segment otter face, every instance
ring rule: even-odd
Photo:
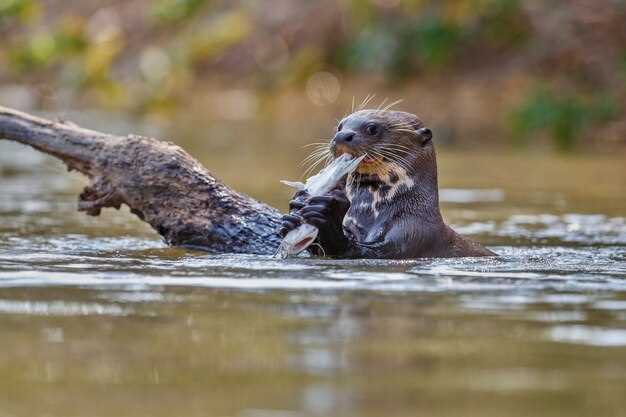
[[[401,171],[412,172],[416,160],[433,154],[432,141],[432,134],[415,115],[399,111],[361,110],[349,115],[340,122],[337,128],[337,132],[331,142],[331,150],[335,156],[347,153],[356,156],[365,154],[366,156],[357,169],[357,173],[364,174],[376,174],[380,176],[387,175],[390,167],[394,167]]]

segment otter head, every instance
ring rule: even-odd
[[[361,175],[384,177],[395,177],[399,174],[412,175],[422,166],[426,169],[432,169],[430,162],[434,163],[434,151],[432,143],[432,132],[415,115],[400,111],[360,110],[349,115],[340,121],[335,135],[331,142],[331,150],[335,157],[345,153],[355,156],[366,155],[355,172]]]

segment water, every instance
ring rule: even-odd
[[[561,157],[544,155],[442,151],[439,159],[445,217],[461,232],[483,242],[500,254],[499,258],[395,261],[345,261],[298,258],[284,261],[267,257],[230,255],[213,256],[163,246],[156,234],[126,211],[107,210],[97,219],[75,212],[76,194],[84,182],[51,159],[19,146],[0,141],[0,416],[238,416],[242,417],[345,416],[626,416],[626,167],[619,156]],[[252,181],[246,171],[227,169],[252,160],[228,145],[216,153],[211,144],[183,142],[186,148],[238,189],[284,207],[290,193],[277,180],[297,176],[298,145],[285,157],[285,142],[262,144],[263,150],[246,169],[261,173]]]

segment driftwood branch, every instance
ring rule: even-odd
[[[232,252],[243,253],[273,254],[281,241],[276,232],[280,222],[280,213],[275,209],[232,190],[214,178],[209,171],[182,149],[172,143],[133,135],[123,137],[92,131],[64,121],[53,122],[0,106],[0,139],[13,140],[59,158],[72,170],[76,170],[89,177],[90,183],[79,196],[78,209],[96,217],[104,207],[118,208],[125,203],[135,215],[152,226],[170,245],[190,247],[218,253]]]

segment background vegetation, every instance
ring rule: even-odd
[[[257,1],[175,0],[0,0],[0,103],[30,109],[92,108],[127,112],[164,120],[182,112],[197,111],[207,118],[239,120],[268,117],[292,117],[312,112],[343,113],[353,98],[376,92],[379,97],[405,98],[405,106],[440,127],[442,140],[468,146],[481,143],[551,144],[560,150],[621,147],[626,143],[626,113],[623,105],[626,92],[626,0],[557,0],[541,2],[510,0],[345,0],[340,1],[272,0]]]

